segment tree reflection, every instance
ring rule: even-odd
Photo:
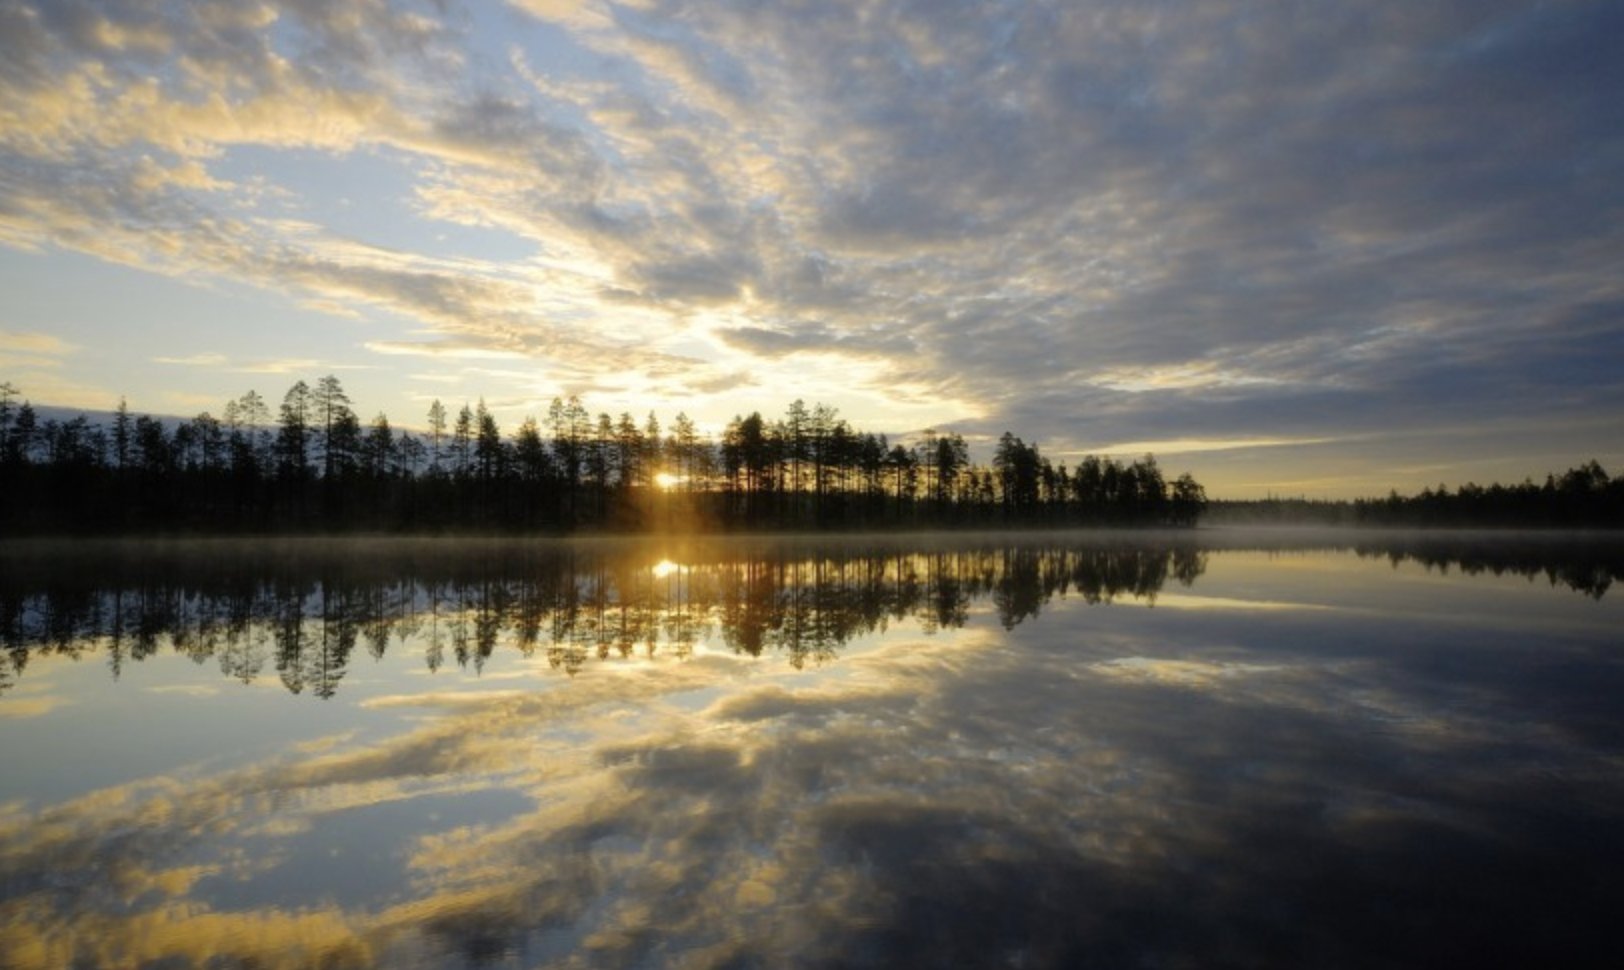
[[[1453,539],[1431,535],[1407,534],[1386,537],[1384,541],[1361,543],[1354,548],[1360,557],[1388,559],[1395,567],[1409,560],[1446,574],[1453,568],[1468,576],[1488,574],[1520,576],[1530,580],[1543,579],[1554,587],[1560,585],[1600,601],[1614,581],[1624,577],[1624,548],[1615,542],[1589,542],[1554,545],[1552,540],[1537,533],[1485,537],[1467,534]]]
[[[0,557],[0,693],[17,684],[32,654],[103,655],[115,679],[126,664],[168,649],[202,663],[212,658],[225,676],[248,684],[273,673],[291,693],[334,697],[359,643],[376,659],[392,648],[419,650],[431,672],[448,662],[478,672],[499,649],[542,658],[554,669],[573,675],[594,662],[635,657],[689,657],[702,646],[746,656],[778,655],[797,668],[832,661],[852,639],[907,620],[927,632],[963,627],[981,606],[1007,630],[1034,617],[1058,595],[1096,604],[1126,598],[1151,603],[1168,582],[1192,585],[1205,571],[1208,552],[1194,542],[1156,542],[1126,537],[1090,541],[898,540],[853,550],[830,541],[701,542],[662,550],[631,542],[389,541],[325,545],[296,543],[151,545],[111,543],[67,550],[30,547]],[[1360,555],[1420,562],[1429,568],[1539,576],[1598,599],[1624,571],[1624,562],[1612,548],[1503,543],[1459,547],[1389,542],[1357,546]]]
[[[379,659],[394,645],[421,649],[430,671],[450,660],[477,672],[499,648],[542,655],[553,668],[572,674],[596,660],[663,654],[687,658],[703,643],[744,656],[780,655],[796,668],[832,661],[850,639],[908,619],[927,631],[964,626],[978,603],[989,603],[1006,629],[1034,616],[1051,597],[1076,593],[1092,604],[1123,596],[1148,600],[1170,578],[1191,584],[1205,562],[1196,550],[1150,546],[982,545],[946,548],[906,543],[854,552],[824,545],[769,544],[741,556],[722,543],[651,561],[646,548],[633,544],[447,544],[391,542],[376,548],[303,549],[286,543],[246,558],[223,549],[176,547],[156,555],[141,546],[116,544],[80,555],[52,553],[9,559],[0,598],[0,640],[8,650],[0,691],[16,683],[31,654],[105,653],[115,679],[125,663],[169,649],[201,663],[213,657],[227,677],[250,683],[272,671],[289,692],[327,698],[336,694],[357,644]]]

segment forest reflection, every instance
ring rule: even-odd
[[[378,659],[391,649],[420,649],[431,672],[449,664],[478,671],[498,650],[511,649],[572,675],[594,661],[667,655],[685,659],[701,647],[750,656],[779,655],[795,667],[831,661],[850,639],[912,620],[926,631],[964,626],[975,603],[988,603],[1006,629],[1025,621],[1057,595],[1103,604],[1124,597],[1150,602],[1170,579],[1188,586],[1205,570],[1206,553],[1194,546],[994,544],[959,547],[891,546],[846,552],[836,546],[765,543],[740,555],[737,547],[702,545],[651,554],[646,545],[588,543],[443,545],[388,542],[331,547],[276,544],[247,555],[217,547],[146,550],[128,545],[7,562],[0,592],[0,692],[17,683],[32,655],[104,655],[115,679],[126,664],[169,650],[199,662],[216,661],[224,675],[247,683],[274,676],[292,693],[333,697],[358,649]]]
[[[1562,586],[1600,601],[1616,580],[1624,578],[1624,549],[1615,540],[1557,544],[1529,537],[1487,541],[1479,537],[1449,541],[1414,533],[1400,534],[1375,542],[1360,542],[1353,548],[1361,558],[1385,558],[1395,567],[1410,561],[1447,575],[1453,569],[1466,576],[1512,575],[1547,581],[1553,587]]]
[[[1256,543],[1156,539],[1126,533],[1108,539],[970,538],[867,540],[856,548],[841,540],[720,540],[654,545],[640,541],[385,540],[40,544],[11,547],[0,558],[0,694],[17,683],[33,655],[103,656],[116,679],[125,665],[170,650],[246,683],[274,677],[295,694],[333,697],[358,650],[380,659],[390,650],[421,650],[428,670],[454,665],[477,673],[498,650],[512,650],[570,675],[608,658],[688,657],[698,650],[781,656],[795,667],[831,661],[850,640],[907,620],[929,631],[962,626],[981,603],[1008,629],[1028,619],[1059,595],[1099,604],[1126,598],[1151,604],[1169,580],[1189,587],[1202,575],[1212,549],[1260,548]],[[1542,578],[1599,600],[1624,569],[1617,545],[1389,538],[1351,542],[1354,553],[1438,570]]]

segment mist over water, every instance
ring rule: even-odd
[[[1621,898],[1616,830],[1624,800],[1620,578],[1624,549],[1607,537],[1209,530],[1196,533],[1081,533],[872,538],[534,541],[436,540],[13,544],[0,547],[0,732],[12,756],[0,787],[0,961],[16,967],[249,964],[270,966],[1159,965],[1429,966],[1464,961],[1583,964],[1608,951],[1603,931]]]

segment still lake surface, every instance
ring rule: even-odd
[[[1248,966],[1598,965],[1619,949],[1614,925],[1624,896],[1624,596],[1624,546],[1617,537],[1202,532],[684,541],[233,541],[0,545],[0,967]]]

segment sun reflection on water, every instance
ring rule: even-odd
[[[144,560],[117,583],[75,568],[66,579],[0,588],[3,636],[34,651],[26,681],[14,665],[0,703],[32,702],[45,663],[99,656],[123,676],[121,704],[97,721],[98,694],[76,694],[32,735],[25,717],[0,731],[35,766],[48,757],[70,781],[34,789],[0,778],[0,964],[9,967],[176,965],[479,967],[502,963],[643,967],[692,952],[694,965],[873,962],[1072,963],[1133,950],[1172,964],[1236,943],[1189,935],[1206,926],[1261,925],[1270,945],[1317,964],[1386,927],[1343,915],[1347,894],[1396,899],[1427,918],[1451,919],[1464,880],[1483,882],[1483,903],[1578,934],[1601,912],[1612,858],[1573,838],[1573,824],[1604,832],[1618,820],[1611,721],[1617,620],[1531,584],[1505,588],[1461,575],[1411,593],[1413,576],[1345,553],[1321,553],[1343,571],[1310,581],[1251,552],[1204,553],[1140,545],[915,547],[901,542],[867,551],[724,556],[687,543],[503,562],[484,553],[471,566],[424,555],[435,570],[157,573]],[[97,788],[78,781],[131,710],[169,736],[207,738],[209,755],[168,743]],[[222,692],[195,689],[205,660],[284,691],[228,699],[252,737],[221,730]],[[1540,881],[1483,880],[1486,864],[1522,871],[1574,870],[1579,916]],[[1072,915],[1121,898],[1120,912],[1169,914],[1114,937],[1111,919],[1079,924]],[[1307,935],[1275,925],[1282,892],[1306,892]],[[1543,826],[1553,770],[1562,772],[1574,809]],[[1539,619],[1536,635],[1481,619],[1501,605]],[[1424,625],[1391,608],[1403,593],[1431,604]],[[289,718],[287,705],[315,699],[323,717]],[[1528,692],[1529,671],[1566,694]],[[469,678],[407,682],[425,669]],[[1130,601],[1182,609],[1096,609]],[[1478,929],[1474,909],[1453,930]]]

